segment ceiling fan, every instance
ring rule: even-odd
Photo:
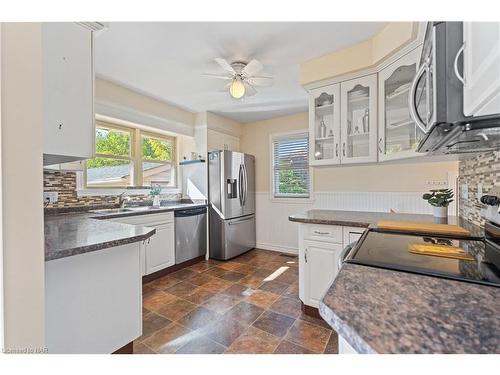
[[[219,79],[229,80],[231,81],[224,86],[224,90],[228,90],[231,96],[236,99],[240,99],[246,95],[251,96],[255,95],[257,92],[254,86],[271,86],[273,83],[273,78],[265,76],[255,76],[263,69],[263,65],[258,60],[254,59],[247,63],[241,61],[237,61],[230,63],[226,60],[222,58],[215,58],[215,61],[226,71],[226,75],[213,74],[207,73],[203,75],[206,76]]]

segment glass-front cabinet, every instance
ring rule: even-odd
[[[341,82],[341,164],[373,162],[377,160],[377,74],[372,74],[352,80]]]
[[[309,111],[310,165],[321,165],[338,164],[340,160],[340,84],[336,84],[311,90],[309,100]]]
[[[415,151],[424,134],[411,118],[409,107],[409,97],[410,87],[415,76],[420,58],[421,52],[421,48],[416,48],[379,72],[379,137],[378,141],[379,161],[398,159],[409,157],[414,157],[420,155]],[[420,96],[418,102],[426,102],[422,95],[425,95],[425,90],[418,90],[416,94]]]

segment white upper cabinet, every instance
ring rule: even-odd
[[[341,83],[341,162],[343,164],[373,162],[377,160],[377,74],[370,75],[347,81]]]
[[[207,129],[207,151],[221,150],[240,151],[240,140],[238,137],[223,133],[212,129]]]
[[[88,29],[75,23],[44,23],[42,47],[43,51],[44,129],[44,164],[50,164],[94,157],[94,131],[93,88],[94,84],[93,63],[93,33]]]
[[[319,165],[340,164],[340,84],[333,85],[311,90],[309,98],[309,111],[310,165]]]
[[[500,113],[500,23],[492,22],[464,22],[463,33],[464,44],[463,49],[464,111],[464,115],[469,116],[480,116]],[[461,57],[457,54],[457,60]]]
[[[402,57],[379,72],[378,82],[379,112],[379,131],[378,148],[380,161],[397,159],[422,155],[415,152],[415,150],[423,136],[423,133],[411,118],[409,108],[408,99],[411,84],[416,72],[420,57],[421,52],[421,48],[417,48]]]

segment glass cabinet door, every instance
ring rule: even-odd
[[[377,91],[377,81],[376,74],[371,75],[348,81],[341,83],[341,118],[342,140],[341,163],[356,163],[376,161],[377,157],[376,145],[377,127],[377,109],[376,105]]]
[[[309,103],[310,155],[310,165],[316,165],[337,164],[340,160],[340,89],[339,83],[333,85],[317,89],[311,90]]]
[[[421,48],[418,48],[387,67],[379,73],[379,112],[380,116],[379,121],[379,137],[378,144],[380,160],[388,160],[409,157],[418,155],[415,151],[424,134],[411,118],[409,106],[409,97],[411,85],[417,71]],[[426,94],[426,90],[419,87],[416,93],[416,100],[419,109],[425,106],[427,101]]]

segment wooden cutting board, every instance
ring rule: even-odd
[[[461,260],[474,261],[475,259],[470,255],[462,248],[447,245],[435,244],[428,244],[417,243],[413,244],[408,244],[408,251],[415,254],[433,256],[455,259]]]
[[[420,222],[405,221],[379,220],[376,228],[398,232],[409,232],[423,234],[434,234],[458,236],[464,237],[465,236],[469,236],[471,232],[457,225],[440,224]]]

